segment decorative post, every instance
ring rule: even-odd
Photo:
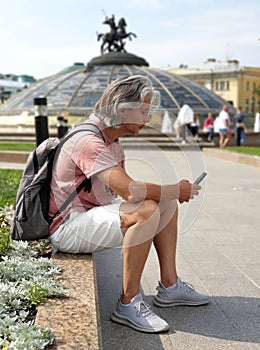
[[[58,138],[61,138],[67,133],[68,129],[68,120],[62,116],[58,116],[57,119],[57,130]]]
[[[43,142],[43,141],[49,137],[48,127],[47,106],[47,98],[43,97],[36,97],[38,98],[34,98],[35,122],[36,140],[36,144],[37,146]]]

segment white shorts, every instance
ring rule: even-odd
[[[119,210],[122,202],[120,201],[113,204],[105,206],[95,207],[85,212],[73,212],[67,217],[65,221],[50,237],[54,250],[54,254],[56,250],[75,254],[78,253],[90,253],[108,248],[118,247],[122,247],[123,239],[123,234],[120,227],[120,217]]]

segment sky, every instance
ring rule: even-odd
[[[260,67],[260,0],[114,0],[47,0],[43,1],[33,0],[0,0],[0,73],[26,74],[31,75],[38,79],[54,74],[76,62],[86,63],[100,54],[100,47],[101,43],[97,41],[97,33],[106,33],[111,29],[102,23],[106,15],[115,15],[116,22],[123,16],[126,20],[127,24],[126,31],[136,33],[137,38],[127,42],[125,47],[128,52],[144,58],[154,68],[167,69],[176,68],[183,64],[192,67],[199,67],[209,58],[214,58],[218,61],[224,61],[237,58],[242,66]]]

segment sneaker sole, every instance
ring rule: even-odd
[[[211,300],[195,301],[189,301],[177,300],[171,303],[167,303],[163,300],[156,297],[154,297],[153,301],[154,305],[161,307],[181,306],[199,306],[208,304],[210,301]]]
[[[114,312],[110,317],[113,322],[123,325],[125,325],[133,329],[141,332],[150,333],[160,333],[168,331],[170,327],[168,326],[170,325],[164,325],[166,326],[157,329],[153,329],[145,328],[135,323],[129,319],[127,318],[123,318],[121,315],[117,314],[114,310]]]

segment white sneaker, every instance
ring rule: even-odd
[[[179,277],[178,279],[176,288],[171,291],[169,291],[165,288],[161,282],[159,282],[159,286],[157,288],[158,292],[153,301],[156,306],[163,307],[175,306],[180,305],[195,306],[207,304],[210,302],[210,298],[206,295],[201,293],[196,292],[192,286],[184,282],[183,283]]]
[[[138,331],[149,333],[156,333],[165,332],[169,330],[169,325],[162,319],[152,312],[149,305],[143,301],[142,295],[138,294],[132,299],[130,304],[122,304],[120,300],[118,300],[115,310],[111,316],[111,320],[117,323],[128,326]]]

